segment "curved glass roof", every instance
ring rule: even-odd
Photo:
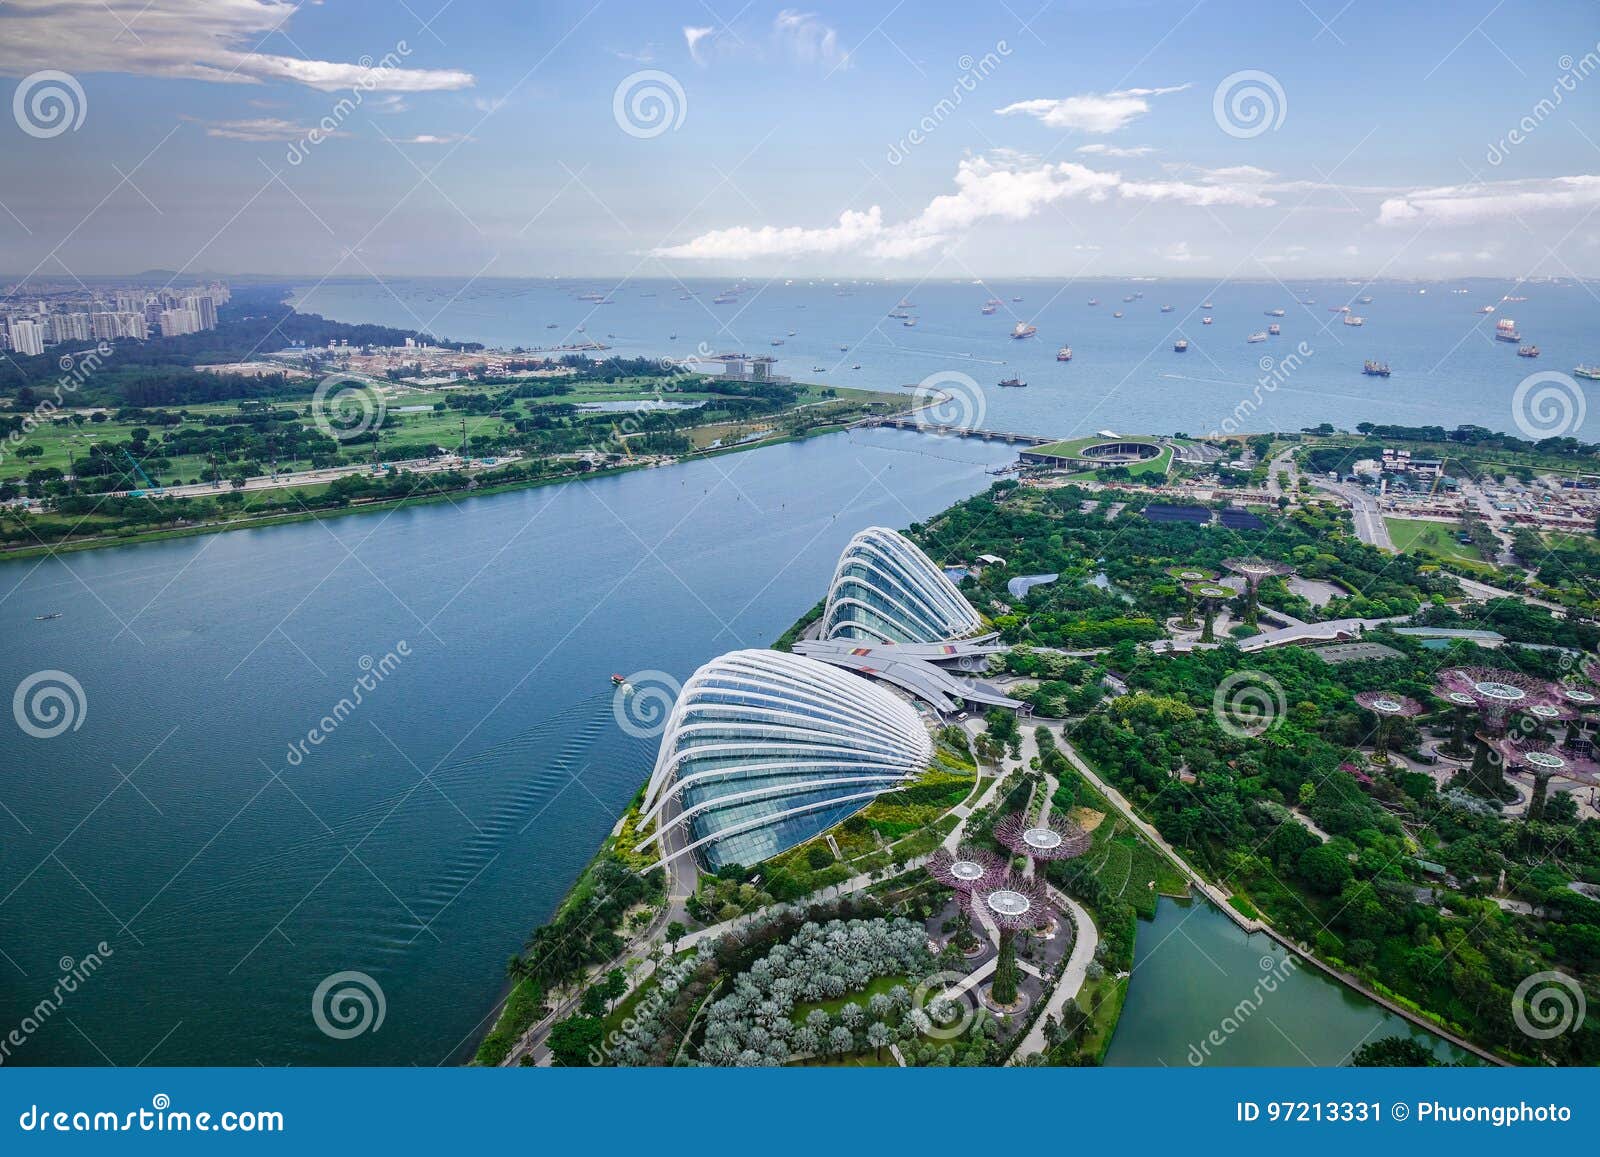
[[[658,843],[663,862],[695,851],[714,870],[728,863],[754,864],[812,837],[861,807],[874,796],[920,774],[933,755],[927,729],[912,706],[869,681],[809,658],[770,650],[734,651],[704,665],[686,682],[670,716],[643,803],[642,827],[657,819],[656,830],[639,848]]]
[[[981,617],[940,568],[914,544],[894,530],[872,526],[855,535],[841,555],[828,593],[822,632],[824,639],[850,639],[886,643],[932,643],[971,635],[982,627]]]

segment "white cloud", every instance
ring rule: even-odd
[[[1183,91],[1191,86],[1186,84],[1172,87],[1130,89],[1100,94],[1088,93],[1066,98],[1041,98],[1014,103],[996,110],[998,115],[1031,115],[1050,127],[1076,130],[1098,134],[1106,134],[1119,130],[1149,111],[1150,106],[1148,98]]]
[[[261,48],[282,43],[272,36],[295,14],[296,5],[285,0],[117,0],[91,4],[64,4],[54,0],[11,0],[0,8],[0,74],[25,75],[44,63],[74,73],[120,73],[235,83],[286,81],[329,92],[364,85],[368,91],[403,92],[454,90],[472,86],[475,77],[467,71],[405,68],[397,48],[395,67],[382,68],[274,54]]]
[[[453,144],[462,141],[474,139],[462,134],[428,134],[424,133],[398,139],[396,143],[402,144],[431,145]]]
[[[696,64],[704,64],[705,60],[701,48],[702,43],[716,31],[713,27],[684,26],[682,30],[688,52]]]
[[[791,54],[804,61],[818,61],[828,64],[836,64],[847,60],[848,54],[840,49],[836,29],[822,22],[815,14],[787,9],[780,11],[774,22],[773,35]]]
[[[836,224],[820,227],[736,227],[711,231],[683,243],[654,250],[653,255],[666,258],[740,260],[775,257],[814,256],[850,252],[891,260],[917,256],[953,242],[984,221],[1026,221],[1051,204],[1071,200],[1102,202],[1115,193],[1136,200],[1167,201],[1190,205],[1226,205],[1252,207],[1274,204],[1252,185],[1270,174],[1218,170],[1234,183],[1138,182],[1125,182],[1120,173],[1099,171],[1073,162],[1043,163],[987,155],[962,160],[955,176],[956,191],[933,198],[917,215],[899,223],[885,223],[880,207],[842,214]]]
[[[1511,220],[1524,215],[1563,210],[1588,210],[1600,205],[1600,175],[1577,175],[1565,177],[1518,180],[1416,190],[1382,201],[1377,220],[1380,225],[1418,224],[1465,225]]]
[[[1138,158],[1154,153],[1155,149],[1149,146],[1122,147],[1101,143],[1092,143],[1079,146],[1075,151],[1082,154],[1106,156],[1116,158]]]
[[[204,123],[207,136],[224,139],[254,142],[273,142],[301,140],[312,132],[312,127],[277,118],[255,118]],[[318,129],[320,135],[346,135],[342,133],[331,134]]]
[[[1209,256],[1194,254],[1188,241],[1180,241],[1168,247],[1163,254],[1165,260],[1176,263],[1185,263],[1210,260]]]

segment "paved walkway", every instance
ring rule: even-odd
[[[1076,997],[1086,979],[1087,967],[1094,957],[1098,944],[1098,931],[1088,913],[1080,904],[1052,886],[1049,890],[1051,898],[1060,909],[1070,914],[1077,928],[1072,951],[1062,971],[1062,976],[1030,1030],[1013,1052],[1007,1063],[1016,1064],[1030,1054],[1043,1052],[1046,1047],[1044,1028],[1046,1017],[1054,1017],[1059,1023],[1066,1000]]]

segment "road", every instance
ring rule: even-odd
[[[195,497],[210,496],[242,490],[248,492],[286,488],[326,482],[351,475],[382,476],[382,471],[374,471],[370,465],[352,465],[246,478],[243,488],[233,488],[229,482],[186,484],[162,487],[138,492],[147,497]],[[475,464],[471,461],[465,464],[459,458],[447,457],[387,462],[382,465],[417,474],[435,473],[451,470],[464,470],[468,473],[500,466],[519,459],[522,455],[513,453],[493,459],[493,466]],[[135,492],[118,490],[113,496],[122,497]]]
[[[1384,550],[1393,551],[1394,547],[1387,527],[1380,510],[1377,498],[1356,485],[1313,478],[1313,485],[1344,499],[1350,505],[1356,534],[1361,541]]]

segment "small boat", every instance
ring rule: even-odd
[[[816,373],[822,373],[826,372],[825,368],[821,366],[813,366],[811,372]]]
[[[1600,380],[1600,367],[1585,364],[1581,364],[1573,369],[1574,376],[1588,380]]]
[[[995,314],[997,307],[993,304],[985,303],[981,308],[981,313],[986,316]]]
[[[887,316],[892,319],[904,319],[910,316],[908,313],[897,309],[889,312]]]
[[[859,370],[862,368],[860,364],[858,363],[852,365],[851,370]]]
[[[1037,331],[1037,327],[1024,322],[1019,322],[1014,328],[1010,336],[1014,339],[1020,340],[1030,338],[1036,335]]]
[[[617,687],[623,687],[627,686],[627,680],[621,673],[614,673],[611,677],[611,683]]]
[[[62,612],[51,612],[44,614],[35,616],[36,621],[48,621],[58,619],[64,616]]]
[[[1388,378],[1391,372],[1388,363],[1368,360],[1364,362],[1363,375]]]
[[[1014,377],[1000,380],[997,384],[999,387],[1014,388],[1019,388],[1026,387],[1027,382],[1019,377]]]
[[[1478,311],[1482,314],[1492,314],[1495,310],[1495,305],[1485,305]]]
[[[1131,303],[1136,299],[1131,295],[1126,295],[1123,299],[1123,303]]]
[[[1057,350],[1056,359],[1059,362],[1070,362],[1072,359],[1072,348],[1068,345],[1064,345]]]
[[[1269,323],[1268,332],[1270,336],[1279,336],[1281,332],[1281,326],[1275,322],[1270,324]]]
[[[1165,313],[1169,313],[1174,312],[1174,306],[1169,304],[1165,304],[1160,307],[1160,312]]]
[[[1100,304],[1098,298],[1092,298],[1088,300],[1087,304],[1092,307]]]
[[[1363,305],[1370,304],[1374,301],[1371,296],[1362,296],[1358,298],[1358,303]]]
[[[1528,299],[1524,296],[1504,295],[1501,300],[1505,302],[1522,302]]]
[[[675,332],[669,335],[669,341],[676,341],[678,336]]]
[[[1142,300],[1143,296],[1142,291],[1136,291],[1133,296],[1134,300]]]
[[[785,343],[783,339],[771,339],[770,345],[774,347],[782,347]]]
[[[1350,311],[1350,306],[1346,305],[1329,307],[1329,312],[1348,314]]]
[[[787,336],[791,337],[796,336],[796,331],[787,331]]]
[[[905,318],[902,323],[904,327],[914,327],[917,323],[917,319],[913,317]]]
[[[1203,325],[1209,325],[1213,324],[1213,318],[1210,316],[1205,316],[1201,319]]]
[[[1286,311],[1281,308],[1266,311],[1266,316],[1281,318],[1286,315]]]
[[[1173,347],[1175,352],[1186,352],[1189,347],[1188,340],[1179,338],[1181,339],[1176,340]]]
[[[1212,302],[1207,301],[1207,302],[1202,303],[1201,309],[1206,310],[1210,310],[1215,308]]]
[[[1115,311],[1112,316],[1119,319],[1124,316],[1122,311]]]
[[[1246,337],[1247,343],[1252,344],[1262,342],[1268,340],[1269,334],[1265,331],[1258,331]]]
[[[851,348],[847,345],[842,344],[837,348],[842,352],[847,352]]]
[[[1526,345],[1518,347],[1517,354],[1519,357],[1532,358],[1537,358],[1540,354],[1540,349],[1535,345]]]
[[[1347,326],[1358,327],[1364,325],[1364,317],[1352,314],[1347,314],[1342,318],[1342,323]]]
[[[557,329],[558,327],[557,323],[548,323],[544,328],[551,329]]]
[[[1013,296],[1011,300],[1015,303],[1019,303],[1023,301],[1023,298],[1020,296]]]

